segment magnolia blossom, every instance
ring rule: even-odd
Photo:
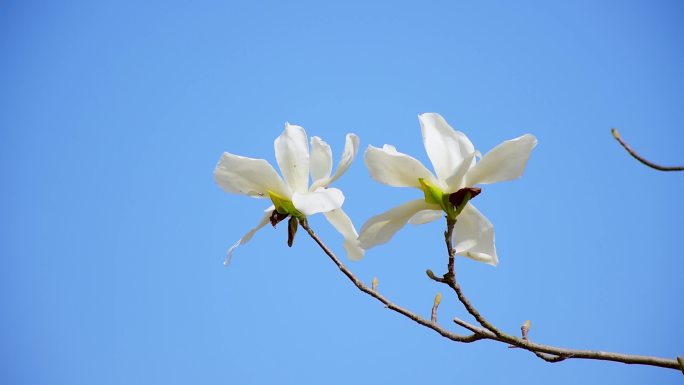
[[[350,219],[341,208],[345,198],[341,190],[327,187],[345,173],[357,154],[359,143],[358,137],[354,134],[347,134],[344,150],[336,171],[332,176],[332,152],[330,146],[318,136],[311,137],[311,150],[309,146],[306,133],[302,127],[286,123],[284,131],[274,142],[275,156],[283,177],[281,178],[271,165],[265,159],[253,159],[225,152],[214,170],[214,177],[219,186],[226,192],[246,195],[260,199],[270,199],[273,204],[268,208],[256,227],[248,232],[229,249],[226,260],[226,264],[230,261],[232,254],[237,247],[248,242],[257,231],[270,222],[273,226],[290,215],[288,244],[291,245],[298,220],[317,213],[323,213],[336,230],[344,236],[344,247],[350,259],[357,260],[363,258],[364,250],[359,247],[357,239],[358,235]],[[309,174],[313,182],[309,187]]]
[[[478,188],[471,188],[476,185],[512,180],[521,176],[531,152],[538,140],[530,133],[502,143],[482,157],[464,133],[452,129],[438,113],[427,113],[419,116],[424,146],[434,168],[435,174],[428,170],[421,162],[410,156],[399,152],[392,145],[385,145],[381,149],[370,145],[363,156],[372,178],[381,183],[397,187],[416,187],[424,193],[424,198],[410,201],[372,218],[363,226],[359,240],[360,246],[366,249],[385,243],[408,222],[414,224],[422,224],[434,221],[445,215],[452,220],[456,220],[454,231],[454,247],[456,254],[461,255],[496,266],[498,262],[495,245],[493,224],[468,201],[480,192]]]

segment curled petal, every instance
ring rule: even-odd
[[[474,152],[474,147],[466,135],[461,132],[454,130],[445,120],[442,116],[436,113],[426,113],[419,115],[419,118],[425,149],[432,163],[437,176],[441,180],[446,180],[456,173],[467,157]]]
[[[418,212],[409,219],[409,223],[413,225],[417,225],[429,223],[439,219],[443,218],[445,214],[443,210],[424,210]]]
[[[283,176],[288,185],[296,192],[304,192],[308,190],[309,165],[309,151],[306,133],[302,127],[286,123],[285,130],[274,142],[276,160],[281,170]]]
[[[411,201],[396,207],[384,213],[371,218],[363,225],[359,239],[359,243],[362,248],[367,249],[388,242],[394,234],[398,231],[418,212],[424,210],[434,210],[439,208],[436,204],[427,204],[424,200],[420,199]]]
[[[327,212],[323,213],[326,218],[337,231],[343,235],[344,239],[344,247],[348,257],[351,260],[361,260],[366,252],[359,245],[358,239],[358,234],[352,222],[345,212],[340,208]]]
[[[266,211],[264,215],[256,227],[247,232],[244,236],[233,245],[229,249],[223,265],[227,266],[231,263],[232,257],[234,251],[238,246],[246,244],[253,236],[256,232],[262,228],[267,224],[272,213],[272,210]]]
[[[471,186],[477,184],[486,184],[517,179],[522,175],[531,152],[537,143],[537,139],[532,135],[526,134],[517,138],[503,142],[490,151],[472,168],[468,172],[466,176],[468,185]]]
[[[315,180],[310,188],[312,191],[320,187],[326,187],[343,175],[350,166],[358,152],[359,142],[358,136],[352,133],[346,135],[344,151],[341,157],[334,175],[332,177],[322,178]]]
[[[247,195],[260,198],[268,198],[268,190],[272,191],[286,197],[291,195],[290,190],[270,164],[266,160],[249,158],[236,155],[229,153],[224,153],[221,158],[214,171],[214,176],[217,183],[224,191],[232,193]]]
[[[319,188],[315,191],[301,193],[295,192],[292,197],[292,202],[297,210],[307,216],[322,212],[327,212],[341,207],[345,199],[343,193],[339,189],[333,188]]]
[[[470,203],[468,203],[458,217],[454,229],[454,248],[457,254],[465,256],[469,258],[495,266],[498,265],[498,258],[496,252],[494,230],[493,226],[489,220],[484,216]]]
[[[330,146],[320,138],[316,136],[311,138],[310,170],[313,183],[316,184],[316,181],[329,178],[332,170],[332,152]]]
[[[358,151],[359,145],[359,139],[357,135],[351,133],[346,135],[345,142],[345,147],[343,153],[339,162],[335,173],[332,178],[328,183],[329,184],[336,180],[344,174],[351,164],[355,157]]]
[[[396,151],[394,147],[386,144],[382,149],[372,146],[368,146],[364,156],[365,163],[369,170],[372,178],[377,181],[384,184],[396,187],[413,187],[422,188],[419,180],[421,178],[429,181],[434,184],[439,185],[430,171],[425,168],[421,162],[410,156]]]

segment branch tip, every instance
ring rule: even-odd
[[[613,136],[628,153],[634,158],[643,164],[651,168],[661,171],[684,171],[684,166],[662,166],[654,163],[646,159],[640,155],[630,147],[627,143],[623,141],[617,129],[612,127],[611,132]]]
[[[619,133],[617,129],[615,128],[611,128],[611,133],[615,139],[620,140],[621,138]]]

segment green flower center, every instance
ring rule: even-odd
[[[425,202],[431,204],[437,204],[446,213],[448,220],[455,220],[469,201],[480,193],[481,189],[476,187],[465,187],[453,193],[445,193],[438,187],[428,182],[423,178],[418,178],[419,182],[424,195]]]
[[[299,223],[305,221],[306,217],[299,211],[295,207],[292,201],[272,191],[268,191],[269,196],[275,207],[275,208],[270,217],[271,225],[274,227],[289,216],[290,218],[288,222],[288,238],[287,243],[289,247],[292,247],[295,235],[297,231]]]
[[[305,216],[295,208],[293,202],[282,196],[272,191],[268,191],[269,196],[275,207],[275,210],[280,214],[285,216],[285,217],[289,215],[296,218],[305,218]]]

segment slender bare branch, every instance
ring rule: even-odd
[[[385,307],[405,316],[406,317],[423,326],[428,327],[444,337],[457,342],[470,343],[482,339],[483,337],[475,334],[467,335],[461,335],[443,328],[436,323],[425,319],[416,314],[393,303],[377,292],[377,290],[373,290],[364,285],[362,281],[358,279],[320,239],[308,225],[307,221],[301,221],[301,225],[324,252],[351,282],[361,291],[371,296],[385,305]]]
[[[611,132],[613,136],[625,149],[629,154],[643,164],[654,169],[661,171],[684,171],[684,166],[662,166],[654,163],[648,160],[641,156],[626,143],[622,140],[620,134],[616,128],[612,128]]]
[[[614,361],[629,364],[639,364],[657,366],[674,369],[679,369],[677,361],[663,358],[597,351],[565,349],[533,343],[527,339],[520,338],[504,333],[484,318],[465,295],[455,278],[455,268],[451,257],[456,255],[452,245],[452,235],[455,222],[447,219],[447,230],[445,234],[445,241],[449,255],[448,271],[443,278],[444,283],[453,289],[459,300],[470,314],[485,328],[483,329],[467,325],[462,320],[454,319],[454,322],[466,328],[472,332],[485,338],[507,343],[516,347],[530,351],[540,358],[548,362],[559,362],[569,358],[578,358]]]
[[[432,275],[436,281],[449,285],[455,292],[468,311],[484,327],[479,327],[457,318],[452,319],[456,324],[470,331],[472,335],[462,335],[455,333],[440,326],[435,322],[425,319],[414,313],[393,303],[373,289],[368,287],[352,273],[322,241],[308,225],[307,220],[301,220],[300,224],[323,251],[352,283],[360,290],[376,299],[386,307],[404,316],[421,325],[433,330],[444,337],[456,342],[469,343],[486,339],[502,342],[530,351],[538,357],[548,362],[558,362],[568,359],[591,359],[661,367],[678,370],[682,370],[678,361],[674,359],[598,351],[567,349],[539,344],[503,333],[484,318],[464,295],[455,280],[455,275],[451,257],[448,267],[450,271],[441,278]],[[450,256],[455,255],[449,239],[447,245]],[[447,230],[445,237],[451,238],[454,222],[450,226],[452,231]]]
[[[508,343],[515,346],[535,353],[546,354],[564,359],[554,358],[550,361],[548,356],[544,359],[550,362],[559,362],[565,359],[589,359],[619,362],[627,364],[634,364],[654,366],[679,370],[679,366],[676,360],[657,357],[625,354],[601,351],[569,349],[550,346],[523,340],[516,337],[509,336],[505,337],[499,337],[495,335],[489,330],[472,325],[455,317],[453,321],[457,324],[469,330],[475,334],[483,336],[483,339],[488,339]]]
[[[481,335],[489,339],[496,339],[496,335],[487,330],[471,324],[456,317],[453,320],[453,322],[466,329],[467,329],[476,334]]]
[[[444,283],[454,290],[457,295],[459,300],[465,307],[468,312],[484,327],[495,334],[497,336],[502,336],[504,333],[499,330],[486,320],[470,302],[465,296],[456,280],[455,273],[455,260],[456,252],[452,245],[453,232],[456,222],[457,221],[447,218],[447,229],[445,233],[445,241],[449,257],[448,264],[448,271],[443,278]]]

